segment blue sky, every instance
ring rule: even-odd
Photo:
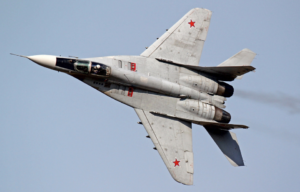
[[[49,191],[154,191],[282,191],[299,191],[300,163],[300,133],[298,121],[300,113],[299,66],[300,22],[299,3],[295,1],[212,1],[58,1],[0,1],[1,44],[0,49],[1,62],[0,89],[0,191],[7,192],[28,191],[32,192]],[[82,58],[115,55],[139,55],[160,36],[187,12],[194,7],[203,7],[213,11],[210,28],[200,62],[200,66],[216,66],[245,47],[258,53],[252,64],[257,70],[248,74],[242,79],[229,83],[236,88],[236,94],[226,102],[227,110],[232,116],[232,123],[245,124],[251,127],[247,130],[235,130],[238,138],[246,166],[237,168],[232,167],[203,128],[197,125],[193,125],[193,139],[195,170],[193,186],[186,186],[176,183],[169,174],[151,141],[145,137],[147,133],[142,126],[137,124],[138,118],[133,109],[111,99],[71,77],[39,66],[25,59],[9,55],[10,52],[25,55],[50,54],[67,56],[72,55]]]

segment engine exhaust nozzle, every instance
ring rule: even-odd
[[[221,109],[217,107],[215,107],[215,113],[214,120],[219,122],[222,123],[229,123],[231,119],[231,117],[230,113],[226,112],[226,111]]]
[[[226,83],[222,82],[219,82],[217,91],[216,95],[218,95],[226,97],[230,97],[232,96],[234,92],[234,88],[230,85]]]

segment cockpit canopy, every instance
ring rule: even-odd
[[[89,74],[93,75],[102,76],[106,77],[110,75],[110,67],[105,65],[101,63],[93,62],[86,60],[82,60],[67,58],[57,58],[56,65],[58,67],[59,67],[73,71],[80,72],[80,73]]]

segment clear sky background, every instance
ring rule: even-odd
[[[0,5],[0,56],[1,60],[0,87],[0,192],[54,192],[138,191],[242,191],[246,192],[261,191],[300,191],[300,133],[299,120],[300,116],[299,81],[300,59],[299,55],[300,36],[300,3],[296,1],[256,0],[208,1],[155,1],[65,1],[61,0],[43,1],[27,1],[1,0]],[[251,127],[247,130],[234,130],[238,138],[246,166],[236,168],[231,166],[211,138],[201,126],[193,125],[193,143],[195,171],[193,186],[185,186],[174,181],[170,175],[151,141],[145,137],[147,133],[142,126],[137,124],[139,120],[133,109],[115,101],[92,88],[67,75],[44,68],[26,59],[8,55],[12,53],[27,55],[47,54],[67,56],[71,55],[83,58],[116,55],[139,55],[169,28],[191,9],[197,7],[203,7],[213,11],[210,28],[200,62],[200,66],[216,66],[245,47],[258,53],[252,64],[257,70],[245,75],[243,79],[232,82],[237,92],[226,102],[226,110],[232,114],[231,123],[245,124]]]

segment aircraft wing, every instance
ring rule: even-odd
[[[149,111],[145,111],[141,109],[135,109],[136,112],[144,126],[156,148],[173,178],[178,182],[187,185],[193,185],[193,174],[194,170],[193,165],[192,135],[192,126],[191,122],[187,122],[182,120],[175,119],[170,117],[162,116],[150,113]]]
[[[185,15],[166,32],[156,41],[140,55],[140,56],[155,58],[159,58],[165,60],[171,60],[175,63],[183,63],[189,65],[198,65],[199,63],[203,47],[206,38],[210,23],[211,16],[212,12],[209,10],[200,8],[196,8],[191,10]]]

